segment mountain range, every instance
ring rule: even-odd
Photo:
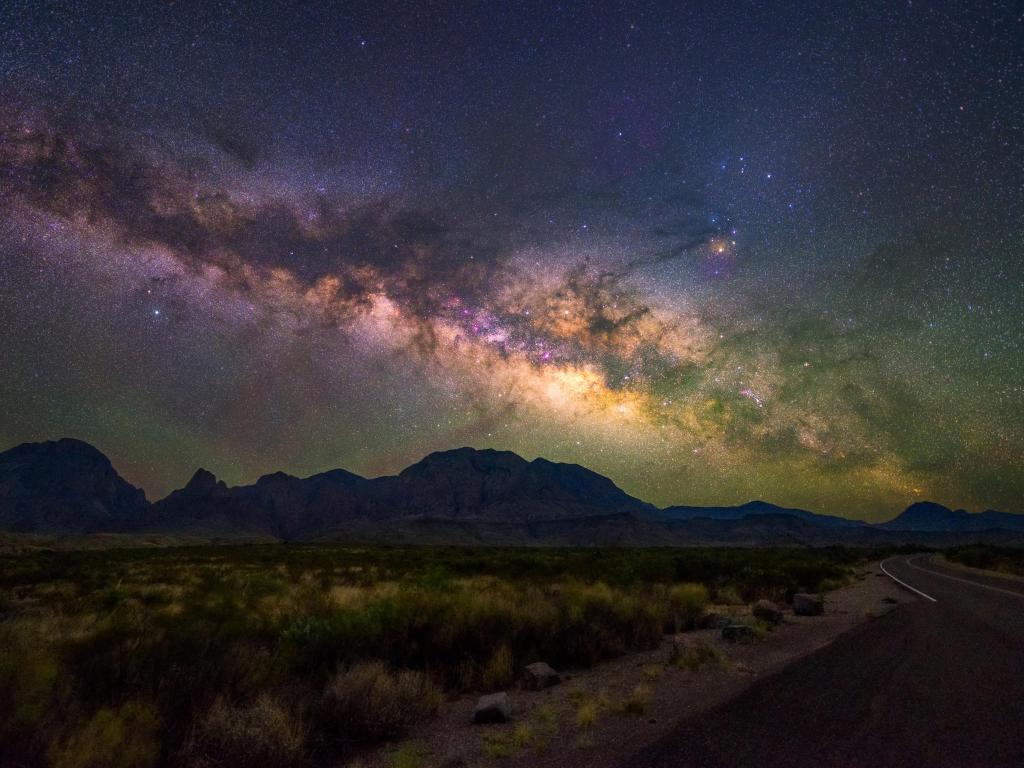
[[[62,535],[102,533],[160,533],[206,538],[254,537],[288,541],[346,540],[403,543],[590,545],[805,545],[889,546],[908,543],[938,546],[977,541],[1024,545],[1024,515],[991,511],[974,514],[928,502],[914,504],[888,523],[874,524],[756,501],[733,507],[674,506],[662,509],[627,494],[607,478],[578,465],[551,462],[541,458],[529,462],[513,452],[464,448],[434,453],[394,475],[368,479],[339,468],[303,479],[279,472],[261,477],[252,485],[230,487],[202,468],[182,488],[153,503],[118,474],[107,457],[86,442],[65,438],[57,441],[23,444],[0,454],[0,531]]]

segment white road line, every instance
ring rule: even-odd
[[[894,581],[902,586],[932,602],[937,602],[936,599],[919,590],[896,577],[885,568],[885,561],[880,562],[880,568],[882,572]]]
[[[929,574],[956,581],[992,591],[1010,595],[1024,599],[1024,593],[1017,592],[988,585],[975,581],[954,576],[937,571],[921,567],[912,562],[916,558],[909,558],[905,561],[908,566]],[[921,557],[924,555],[918,555],[917,557]]]

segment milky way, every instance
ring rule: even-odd
[[[585,464],[654,503],[729,504],[756,498],[870,519],[886,518],[913,499],[1024,512],[1024,287],[1024,20],[1008,5],[837,5],[826,14],[797,6],[677,9],[652,3],[599,12],[581,6],[483,6],[457,12],[440,5],[291,10],[264,2],[249,10],[214,3],[199,9],[12,5],[0,21],[0,444],[71,435],[94,442],[153,499],[180,485],[200,464],[237,483],[279,468],[299,476],[338,466],[368,474],[393,472],[431,451],[472,444]]]

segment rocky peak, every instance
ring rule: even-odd
[[[228,486],[222,481],[218,480],[214,474],[200,467],[182,490],[182,493],[192,496],[197,495],[209,495],[217,492],[226,491]]]
[[[26,531],[42,530],[64,532],[113,529],[133,523],[147,505],[144,492],[128,483],[118,475],[108,458],[92,445],[79,440],[64,438],[54,441],[22,444],[0,454],[0,527]]]

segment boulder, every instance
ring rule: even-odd
[[[491,723],[503,723],[511,719],[511,706],[506,691],[482,696],[478,699],[473,716],[473,722],[478,724]]]
[[[541,690],[556,685],[560,682],[560,675],[550,666],[544,662],[536,662],[528,665],[524,668],[523,687],[529,690]]]
[[[776,604],[768,600],[763,599],[756,602],[752,608],[752,614],[757,618],[775,624],[780,623],[783,618],[783,612]]]
[[[753,642],[756,638],[757,634],[755,630],[752,626],[744,624],[730,624],[722,628],[722,637],[726,640],[732,642],[748,643]]]
[[[819,595],[804,593],[796,593],[793,598],[793,609],[795,614],[802,616],[812,616],[824,614],[824,599]]]

